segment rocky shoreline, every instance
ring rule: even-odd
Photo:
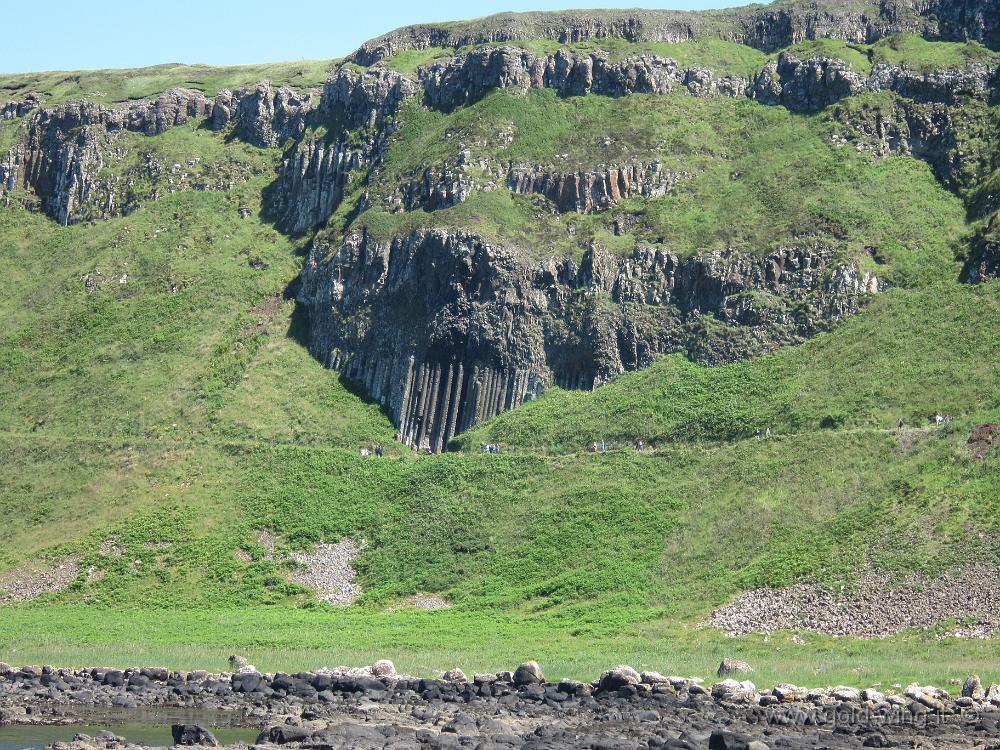
[[[158,706],[233,712],[232,724],[261,729],[256,745],[322,750],[337,748],[639,748],[679,750],[701,748],[810,748],[905,747],[972,748],[996,738],[1000,721],[1000,685],[983,686],[977,677],[970,677],[957,697],[932,686],[911,685],[896,694],[846,687],[810,689],[784,684],[760,691],[752,682],[726,678],[708,686],[697,678],[672,677],[618,666],[590,683],[567,680],[547,683],[539,665],[529,661],[512,672],[468,676],[456,668],[435,679],[397,675],[390,661],[363,668],[266,675],[246,665],[231,673],[177,672],[162,668],[127,669],[65,669],[0,665],[0,724],[72,724],[93,707],[135,708]],[[97,738],[81,736],[55,748],[126,748],[128,742],[108,733]],[[177,744],[213,745],[211,733],[199,727],[173,728]],[[729,661],[720,668],[745,669],[746,665]]]

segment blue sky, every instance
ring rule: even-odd
[[[353,50],[363,41],[404,24],[470,18],[505,11],[554,10],[588,6],[588,0],[436,0],[431,2],[411,0],[358,0],[354,2],[303,0],[145,0],[99,0],[95,3],[81,3],[77,0],[7,0],[0,14],[5,31],[0,48],[0,72],[136,67],[172,62],[188,63],[235,64],[339,57]],[[590,0],[599,7],[644,7],[685,9],[701,9],[745,3],[723,0]]]

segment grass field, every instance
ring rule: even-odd
[[[178,669],[226,669],[228,656],[235,651],[247,655],[260,670],[291,672],[323,666],[369,664],[389,654],[400,672],[430,676],[458,664],[468,673],[510,668],[528,658],[539,660],[548,679],[596,677],[610,665],[625,663],[667,674],[712,677],[722,657],[747,659],[757,669],[753,678],[760,687],[789,681],[801,685],[881,684],[884,690],[913,681],[942,685],[976,671],[985,682],[999,681],[996,643],[903,638],[876,642],[806,636],[802,645],[783,635],[730,639],[708,630],[684,629],[655,621],[638,627],[620,626],[613,632],[581,632],[531,616],[471,616],[437,612],[388,616],[357,613],[327,613],[277,608],[221,610],[119,611],[74,607],[48,607],[43,610],[20,609],[4,613],[11,632],[0,643],[0,658],[16,663],[55,663],[69,665],[115,664],[119,665],[166,664]]]
[[[178,190],[117,219],[62,227],[13,201],[0,210],[0,516],[5,519],[0,574],[78,557],[82,572],[67,589],[1,610],[0,661],[222,668],[231,651],[246,652],[260,668],[291,669],[392,658],[400,669],[426,675],[458,664],[468,671],[511,667],[523,658],[538,658],[550,676],[592,677],[613,663],[710,677],[722,656],[748,658],[760,683],[889,685],[914,679],[944,684],[973,670],[998,681],[996,642],[946,638],[947,626],[878,642],[783,634],[732,638],[698,625],[717,607],[745,589],[810,581],[848,585],[867,568],[934,574],[972,559],[996,562],[1000,456],[973,459],[966,441],[974,426],[1000,417],[1000,287],[960,285],[958,254],[972,229],[962,199],[942,189],[925,164],[899,157],[880,161],[830,144],[829,121],[745,102],[634,96],[627,111],[600,96],[566,100],[543,93],[517,98],[498,93],[450,115],[409,109],[376,188],[385,189],[420,166],[451,155],[448,131],[492,144],[490,128],[501,122],[520,134],[503,156],[531,161],[566,152],[578,165],[608,140],[632,153],[692,166],[691,184],[674,196],[624,206],[645,220],[643,239],[688,252],[737,244],[759,252],[780,241],[827,241],[876,265],[895,286],[833,332],[756,360],[710,369],[671,356],[589,393],[552,390],[462,437],[451,454],[418,457],[397,447],[387,415],[307,354],[292,296],[308,238],[287,238],[260,217],[261,198],[280,156],[192,126],[133,143],[169,160],[197,154],[208,171],[237,164],[249,177],[229,191]],[[535,257],[580,250],[579,239],[613,240],[599,217],[574,217],[577,239],[567,245],[566,218],[500,190],[434,215],[366,211],[356,225],[391,233],[427,222],[453,222],[526,247]],[[257,536],[266,529],[285,551],[350,536],[365,542],[355,566],[365,595],[349,610],[320,604],[268,555]],[[119,97],[170,85],[195,73],[169,68],[145,83],[128,76],[44,84],[62,97],[116,79]],[[420,592],[442,595],[453,607],[436,612],[386,611]],[[250,71],[199,72],[206,91],[250,75]],[[362,460],[357,449],[374,442],[389,446],[384,460]],[[315,81],[324,70],[319,63],[279,74]],[[939,410],[956,416],[948,427],[926,430],[928,416]],[[592,456],[584,447],[603,437],[612,451]],[[501,455],[479,454],[482,440],[503,444]],[[629,447],[640,438],[656,448],[640,455]],[[345,210],[326,231],[344,232]],[[771,440],[751,439],[764,426],[774,431]],[[708,44],[706,55],[734,53]],[[121,554],[101,550],[112,539]]]

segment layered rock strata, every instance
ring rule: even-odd
[[[367,42],[352,55],[353,62],[369,66],[403,51],[433,47],[455,48],[542,38],[565,44],[616,38],[632,42],[679,42],[718,37],[766,51],[776,50],[806,39],[833,38],[868,44],[893,33],[923,33],[934,35],[944,30],[951,38],[988,40],[996,33],[996,11],[989,2],[980,2],[963,12],[946,0],[928,3],[888,2],[875,9],[862,8],[846,3],[815,5],[735,8],[709,16],[697,13],[660,10],[578,11],[550,13],[501,14],[474,21],[444,25],[429,24],[404,27]]]
[[[448,62],[421,69],[419,81],[380,68],[363,74],[343,68],[324,86],[319,106],[314,97],[261,83],[234,92],[224,91],[212,100],[195,91],[173,90],[149,102],[113,107],[85,102],[41,110],[36,95],[4,106],[4,117],[29,116],[27,139],[0,160],[0,186],[8,191],[25,186],[40,196],[44,210],[62,223],[117,214],[131,205],[126,195],[99,186],[98,175],[113,157],[115,135],[127,130],[154,136],[191,118],[204,118],[212,129],[232,128],[236,135],[260,147],[270,147],[295,138],[298,142],[285,159],[270,207],[284,229],[297,233],[323,222],[335,208],[352,176],[376,166],[396,125],[396,116],[403,103],[420,93],[429,106],[445,110],[473,102],[495,88],[513,89],[550,88],[567,97],[595,93],[620,97],[634,93],[661,94],[680,89],[695,95],[748,96],[766,104],[778,104],[797,111],[813,111],[865,91],[894,91],[909,102],[951,105],[966,98],[988,98],[996,72],[979,64],[962,70],[920,73],[879,64],[867,78],[852,71],[842,61],[820,58],[803,61],[786,54],[752,78],[718,77],[702,68],[682,69],[672,60],[652,55],[612,63],[601,54],[575,55],[563,51],[543,56],[508,47],[478,49]],[[642,175],[620,175],[633,165],[612,165],[606,173],[542,174],[513,166],[503,180],[514,190],[552,195],[562,211],[575,202],[583,211],[614,202],[614,192],[643,183]],[[402,201],[405,207],[437,208],[452,205],[468,195],[469,185],[428,184],[426,179]],[[308,127],[334,122],[338,140],[327,142],[304,136]],[[354,131],[354,140],[339,135],[347,131]],[[422,203],[421,192],[431,200]]]

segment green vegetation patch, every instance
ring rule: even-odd
[[[59,71],[38,73],[0,74],[0,102],[20,98],[29,91],[44,94],[47,106],[85,98],[93,101],[111,103],[150,98],[173,88],[186,88],[200,91],[211,98],[224,89],[234,89],[266,79],[274,85],[287,85],[298,90],[319,86],[332,76],[338,64],[336,60],[260,64],[241,66],[216,66],[169,64],[143,68],[84,71]]]
[[[873,255],[890,268],[896,283],[921,284],[951,263],[956,241],[964,231],[965,216],[961,201],[941,187],[926,164],[905,157],[878,160],[833,142],[834,126],[820,116],[804,116],[742,99],[693,97],[681,91],[667,96],[635,95],[620,99],[597,96],[560,98],[552,91],[529,91],[525,96],[499,90],[470,106],[445,115],[411,102],[401,115],[401,127],[373,184],[375,194],[389,194],[405,181],[422,179],[425,166],[447,162],[453,170],[463,149],[504,168],[510,162],[558,175],[639,162],[656,162],[677,176],[677,187],[664,197],[623,201],[614,212],[585,217],[575,212],[557,214],[546,200],[508,195],[504,180],[493,193],[477,192],[464,204],[445,210],[395,214],[376,208],[362,214],[356,223],[385,238],[426,226],[463,227],[515,247],[529,260],[561,255],[577,257],[595,241],[617,252],[630,253],[637,242],[655,244],[682,255],[734,247],[762,253],[779,246],[816,242],[837,248],[856,260]],[[624,211],[640,218],[635,229],[621,236],[611,232],[614,217]],[[353,214],[348,202],[328,225],[333,236],[349,227]],[[498,180],[471,167],[467,174],[482,183]]]
[[[889,36],[871,46],[872,61],[907,67],[925,72],[929,71],[964,67],[970,63],[980,63],[993,66],[998,63],[998,53],[975,41],[959,42],[929,41],[915,34]]]
[[[871,72],[870,46],[847,42],[837,39],[820,38],[803,40],[786,48],[781,52],[786,52],[802,59],[821,57],[832,58],[843,60],[854,72],[866,75]],[[777,60],[778,52],[772,57]]]

